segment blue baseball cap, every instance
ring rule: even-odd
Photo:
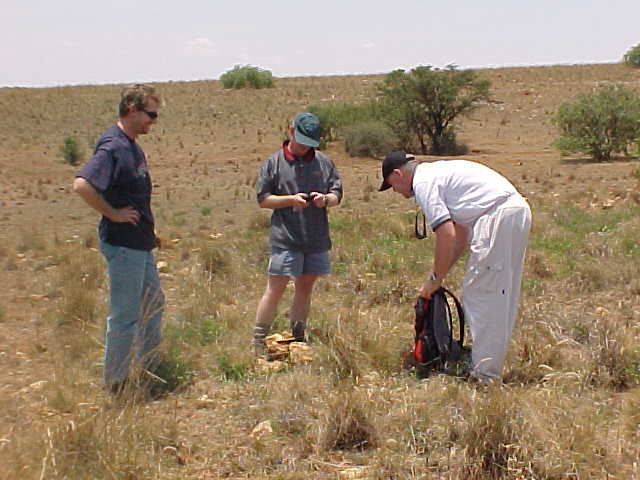
[[[318,147],[320,144],[320,122],[317,116],[308,112],[303,112],[296,115],[293,122],[294,130],[294,134],[293,136],[295,141],[300,144],[311,147]]]

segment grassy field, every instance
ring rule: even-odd
[[[401,368],[400,354],[412,340],[412,306],[422,278],[430,268],[434,241],[413,239],[414,204],[390,192],[379,193],[379,159],[348,157],[339,141],[327,148],[345,182],[345,200],[331,212],[334,273],[317,284],[311,315],[313,362],[272,371],[254,362],[249,346],[256,305],[266,283],[268,214],[255,203],[254,183],[260,163],[279,146],[289,119],[310,104],[327,101],[364,102],[382,76],[360,76],[277,79],[273,89],[226,91],[216,82],[176,82],[156,85],[167,100],[154,131],[140,140],[148,156],[155,189],[153,203],[163,247],[158,252],[166,298],[164,355],[171,360],[170,376],[180,387],[163,399],[148,401],[131,392],[117,400],[101,389],[101,361],[106,298],[106,265],[96,249],[96,215],[69,191],[76,168],[63,163],[58,152],[65,136],[77,136],[87,159],[96,137],[114,121],[120,86],[93,86],[44,89],[0,89],[0,280],[0,478],[15,479],[484,479],[640,479],[640,160],[626,157],[604,164],[577,157],[563,157],[550,146],[558,134],[549,121],[561,103],[606,82],[622,82],[640,92],[640,71],[613,64],[481,70],[478,75],[491,81],[494,99],[460,122],[460,138],[471,150],[464,158],[486,164],[506,175],[530,201],[534,221],[527,258],[519,321],[506,364],[504,386],[484,389],[452,376],[437,376],[422,380]],[[282,302],[275,330],[286,328],[290,291]],[[447,286],[459,293],[462,265],[453,270]]]

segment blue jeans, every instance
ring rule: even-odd
[[[106,335],[104,363],[104,383],[110,386],[127,378],[133,358],[137,367],[146,368],[154,361],[155,350],[161,342],[161,319],[164,307],[164,294],[160,286],[160,282],[153,253],[110,244],[100,241],[100,249],[108,264],[110,293]]]

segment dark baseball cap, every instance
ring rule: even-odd
[[[296,115],[293,122],[294,130],[294,140],[300,144],[311,147],[318,147],[320,144],[320,122],[317,116],[308,112],[303,112]]]
[[[388,176],[396,169],[400,168],[406,164],[411,160],[415,159],[414,155],[406,153],[403,151],[393,151],[386,155],[386,156],[382,163],[382,175],[383,181],[378,191],[383,191],[392,187],[387,181]]]

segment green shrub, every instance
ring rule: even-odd
[[[331,141],[335,140],[343,134],[345,128],[361,123],[373,120],[378,120],[382,119],[382,110],[376,102],[372,101],[368,103],[360,105],[343,103],[331,102],[310,105],[306,110],[314,114],[319,118],[321,127],[321,137],[326,141]]]
[[[490,81],[478,78],[473,70],[459,70],[453,65],[449,65],[445,70],[428,66],[418,66],[408,72],[400,69],[389,73],[378,87],[378,92],[381,96],[385,119],[401,141],[403,149],[413,151],[417,145],[422,154],[458,154],[458,145],[455,138],[454,121],[458,116],[469,112],[478,107],[479,101],[488,99],[490,95]]]
[[[631,47],[623,57],[623,62],[628,65],[636,67],[640,67],[640,43],[637,46]]]
[[[82,150],[78,141],[76,137],[72,136],[65,137],[62,145],[60,148],[60,153],[65,163],[74,166],[79,164],[82,158]]]
[[[240,89],[246,87],[251,87],[256,89],[269,87],[273,87],[273,79],[271,71],[262,69],[258,67],[247,65],[243,66],[235,65],[233,69],[229,70],[222,75],[220,79],[224,88],[229,88]]]
[[[640,138],[640,96],[632,91],[620,85],[606,85],[593,92],[580,94],[576,103],[566,103],[562,104],[553,120],[554,124],[561,130],[561,137],[555,142],[555,146],[564,153],[578,152],[588,154],[593,158],[599,161],[610,160],[613,154],[618,153],[628,154],[628,147]]]
[[[392,131],[384,122],[378,121],[368,121],[345,128],[344,138],[346,151],[352,156],[361,156],[380,157],[397,147],[398,141]]]

